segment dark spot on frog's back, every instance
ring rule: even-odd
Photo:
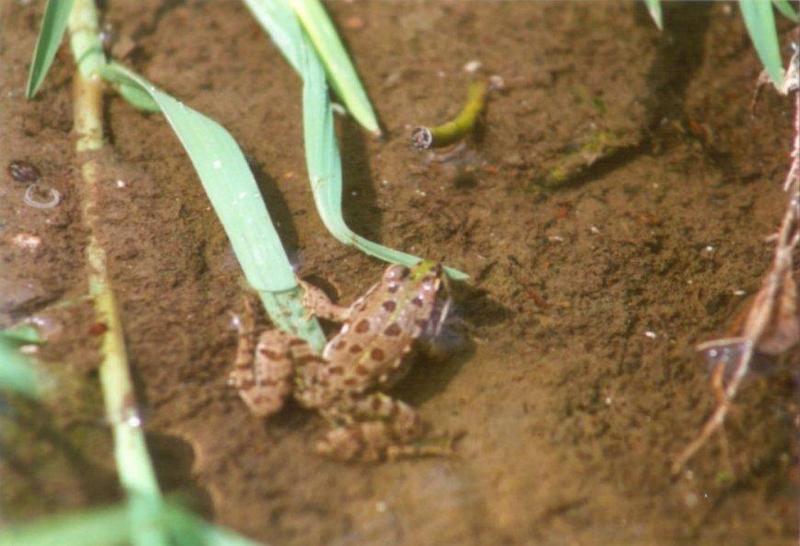
[[[388,337],[396,337],[400,335],[402,330],[398,323],[394,322],[388,326],[384,331],[384,335]]]
[[[422,307],[423,305],[423,299],[418,296],[416,297],[414,297],[411,301],[412,304],[418,307]]]
[[[388,300],[384,302],[383,302],[382,306],[386,311],[391,312],[395,310],[396,308],[396,302],[392,300]]]
[[[369,374],[369,370],[364,366],[360,364],[356,366],[355,370],[357,374],[361,376],[365,376]]]
[[[350,347],[349,352],[354,354],[362,352],[362,348],[360,345],[356,344],[355,344]]]
[[[374,348],[371,352],[371,358],[375,361],[379,361],[377,362],[384,360],[385,356],[385,355],[384,351],[379,348]]]
[[[368,332],[370,328],[370,324],[368,320],[366,319],[362,319],[356,324],[355,328],[355,332],[363,334],[364,333]]]

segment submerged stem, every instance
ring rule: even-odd
[[[89,239],[86,250],[88,269],[89,292],[93,300],[97,320],[106,327],[101,344],[102,360],[99,373],[105,404],[107,418],[112,428],[116,463],[121,482],[130,500],[131,512],[131,529],[133,543],[141,546],[166,544],[166,539],[158,526],[152,524],[152,516],[156,515],[161,495],[136,408],[135,395],[127,358],[119,309],[109,281],[105,250],[98,240],[97,235],[100,219],[97,214],[98,187],[101,175],[98,159],[88,153],[103,149],[102,104],[103,84],[97,72],[106,63],[98,37],[97,13],[93,0],[76,0],[69,22],[70,42],[78,66],[74,86],[74,125],[78,138],[76,145],[83,181],[79,188],[82,218],[89,231]]]
[[[417,127],[412,133],[412,144],[419,149],[426,149],[447,146],[459,140],[473,131],[480,116],[484,109],[489,88],[486,81],[478,80],[471,83],[468,89],[468,94],[466,102],[461,112],[454,119],[436,127]]]

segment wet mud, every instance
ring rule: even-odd
[[[292,405],[266,422],[255,418],[225,382],[237,346],[230,313],[240,310],[243,281],[235,257],[187,159],[162,118],[138,113],[117,97],[109,98],[105,113],[110,145],[104,159],[99,238],[106,247],[149,441],[164,489],[184,493],[211,520],[272,545],[793,544],[797,537],[796,354],[790,354],[744,386],[720,440],[715,438],[676,480],[669,476],[670,462],[699,429],[715,402],[693,346],[723,332],[768,267],[772,248],[764,240],[780,222],[791,132],[791,102],[766,91],[751,116],[751,98],[760,67],[734,4],[666,3],[666,30],[660,34],[641,5],[629,2],[582,3],[340,2],[328,4],[387,132],[377,141],[345,118],[337,119],[345,176],[345,217],[354,231],[387,245],[446,263],[470,273],[470,281],[454,288],[454,312],[439,349],[416,356],[411,373],[392,393],[414,405],[436,430],[463,434],[453,458],[413,459],[374,465],[336,463],[314,455],[313,444],[326,428],[319,417]],[[39,408],[14,400],[3,404],[2,518],[14,521],[119,499],[97,384],[97,351],[83,259],[87,233],[81,223],[70,94],[72,62],[64,47],[39,97],[27,103],[22,93],[42,6],[8,1],[0,9],[0,69],[0,222],[0,318],[3,326],[34,315],[55,328],[41,360],[57,379]],[[106,2],[113,50],[144,76],[227,127],[245,151],[284,243],[303,277],[322,280],[347,304],[377,280],[386,266],[338,243],[326,232],[314,209],[303,160],[300,81],[239,2]],[[464,150],[443,162],[411,148],[410,127],[444,121],[459,111],[471,77],[461,68],[473,59],[505,80],[505,90],[492,96],[479,131]],[[34,209],[24,203],[25,187],[4,169],[16,160],[30,161],[63,197],[53,209]],[[779,26],[788,45],[790,27]]]

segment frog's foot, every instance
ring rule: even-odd
[[[388,423],[381,421],[369,421],[354,424],[346,427],[338,427],[328,432],[323,439],[316,444],[316,451],[322,455],[341,461],[348,462],[353,461],[372,462],[411,457],[442,456],[451,456],[455,454],[452,444],[453,440],[449,438],[430,440],[418,440],[405,443],[399,442]]]
[[[255,415],[263,417],[273,414],[281,409],[292,388],[293,366],[290,350],[295,340],[285,333],[278,330],[265,331],[260,337],[255,349],[253,349],[252,332],[244,330],[252,325],[252,321],[240,320],[240,337],[234,369],[229,376],[229,384],[237,388],[241,397]]]
[[[350,308],[334,304],[321,289],[298,278],[297,281],[303,290],[302,303],[303,307],[309,310],[309,315],[312,314],[320,318],[337,322],[344,322],[350,313]]]
[[[328,413],[329,419],[343,424],[330,431],[316,446],[317,452],[336,459],[346,461],[356,460],[367,461],[374,461],[404,457],[453,454],[449,443],[445,446],[418,440],[424,434],[424,428],[417,412],[410,406],[381,393],[374,393],[339,406],[336,410]]]

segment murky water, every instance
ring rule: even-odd
[[[187,491],[213,520],[273,545],[330,544],[790,544],[797,537],[796,400],[790,372],[797,355],[745,385],[729,419],[723,443],[714,439],[676,481],[669,477],[670,462],[699,429],[715,402],[693,345],[723,331],[768,266],[772,248],[762,241],[780,221],[791,131],[791,103],[767,91],[750,116],[750,100],[760,68],[737,11],[728,4],[668,3],[661,35],[640,5],[629,3],[365,3],[329,4],[389,135],[375,142],[348,120],[338,120],[346,183],[345,216],[355,231],[390,246],[446,262],[471,274],[471,281],[454,288],[455,304],[444,353],[420,354],[395,394],[417,407],[436,430],[463,433],[456,457],[409,460],[376,465],[341,464],[318,458],[311,448],[325,427],[318,417],[293,405],[267,422],[256,420],[225,383],[237,343],[228,315],[242,305],[238,265],[194,175],[163,119],[139,114],[115,97],[106,110],[114,152],[105,164],[107,183],[102,195],[103,230],[148,434],[165,489]],[[20,159],[34,163],[63,200],[52,210],[24,206],[25,186],[4,175],[0,181],[3,247],[0,292],[4,322],[39,313],[64,323],[46,354],[62,383],[41,410],[19,409],[48,424],[10,432],[17,416],[4,413],[3,518],[22,518],[107,502],[118,495],[97,397],[92,315],[82,302],[84,231],[79,222],[71,129],[70,62],[63,51],[39,99],[25,103],[22,94],[41,7],[7,2],[0,18],[1,166]],[[385,266],[337,243],[328,235],[315,213],[304,167],[299,80],[238,2],[109,3],[107,20],[126,42],[127,63],[170,92],[225,125],[244,148],[300,275],[325,280],[347,304],[377,280]],[[506,90],[492,98],[479,135],[451,162],[432,161],[409,146],[408,127],[445,120],[459,110],[470,78],[461,68],[473,59],[505,80]],[[40,238],[35,249],[10,243],[20,232]],[[52,304],[71,300],[77,303],[46,314]]]

